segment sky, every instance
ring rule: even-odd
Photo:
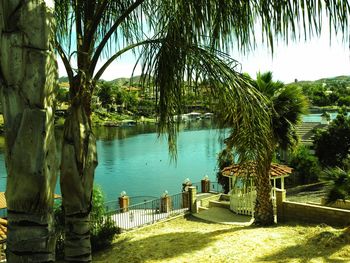
[[[305,80],[312,80],[343,75],[350,75],[350,54],[349,45],[342,42],[340,37],[333,35],[330,42],[328,29],[326,28],[320,37],[315,37],[310,40],[306,41],[291,42],[287,45],[281,41],[275,48],[273,55],[269,49],[265,47],[262,43],[258,43],[255,49],[246,54],[243,54],[233,49],[230,55],[241,63],[241,72],[247,73],[255,78],[257,72],[273,71],[274,80],[279,80],[288,83],[293,82],[296,78],[298,81]],[[121,58],[112,63],[102,76],[103,80],[111,80],[122,77],[130,77],[136,60],[131,52],[125,55]],[[62,62],[59,59],[59,76],[67,76]],[[139,75],[141,71],[139,65],[135,71],[135,75]],[[101,61],[97,64],[101,66],[103,61]]]

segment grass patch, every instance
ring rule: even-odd
[[[94,255],[94,262],[199,262],[289,262],[350,262],[350,230],[336,229],[325,225],[313,226],[288,224],[264,228],[248,227],[207,223],[190,218],[180,218],[141,229],[119,235],[112,248],[105,250]]]

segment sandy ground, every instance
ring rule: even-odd
[[[350,232],[343,229],[337,229],[324,225],[303,225],[287,224],[264,228],[259,228],[252,226],[226,225],[214,223],[209,223],[189,216],[185,218],[179,218],[150,226],[137,230],[119,235],[112,247],[95,254],[93,262],[128,262],[132,263],[145,262],[207,262],[211,263],[232,262],[278,262],[289,263],[295,262],[310,263],[335,262],[333,263],[350,262]]]

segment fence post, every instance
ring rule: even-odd
[[[182,185],[182,208],[189,208],[190,206],[189,188],[192,184],[190,180],[187,178],[186,178]]]
[[[283,203],[286,199],[286,190],[283,190],[276,188],[276,202],[277,218],[277,222],[283,222],[284,220],[284,214]]]
[[[210,181],[208,177],[209,176],[205,176],[201,181],[201,191],[202,193],[206,193],[210,192]]]
[[[172,208],[171,207],[171,197],[166,193],[168,192],[164,193],[161,197],[160,210],[161,213],[168,213],[170,212]]]
[[[189,205],[189,209],[191,213],[196,213],[198,212],[197,201],[196,195],[197,193],[196,187],[192,186],[191,186],[188,188],[189,192],[189,201],[190,201]]]
[[[125,195],[121,195],[119,198],[119,204],[121,213],[122,212],[126,212],[128,211],[129,201],[129,197]]]

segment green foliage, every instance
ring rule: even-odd
[[[350,106],[349,100],[350,92],[350,76],[338,76],[340,77],[322,79],[314,81],[303,81],[290,84],[288,85],[291,86],[298,87],[302,88],[303,94],[308,97],[310,103],[314,106],[322,107],[339,106]]]
[[[289,165],[293,168],[293,172],[290,177],[288,177],[286,182],[289,184],[296,185],[313,183],[318,181],[321,170],[320,166],[316,157],[310,153],[310,149],[304,145],[300,145],[291,155],[291,159]]]
[[[110,246],[116,234],[120,233],[120,228],[116,226],[115,222],[109,218],[106,214],[104,203],[104,197],[101,189],[95,186],[93,189],[92,207],[90,215],[90,221],[91,241],[92,251],[96,251]],[[64,256],[64,211],[63,211],[60,203],[55,205],[54,212],[55,229],[56,237],[56,259],[62,259]]]
[[[345,112],[340,112],[335,120],[331,122],[331,123],[326,130],[318,130],[315,135],[313,144],[314,146],[315,154],[318,158],[320,162],[323,166],[328,166],[333,167],[338,166],[342,167],[344,161],[348,156],[350,148],[350,118],[346,116]]]
[[[327,203],[331,203],[337,200],[337,199],[341,199],[344,200],[350,197],[350,173],[338,167],[335,168],[326,170],[322,178],[328,182],[327,189],[327,195],[326,199]]]
[[[229,166],[233,164],[234,162],[234,157],[232,151],[228,149],[223,149],[219,154],[218,156],[217,163],[218,170],[216,175],[218,183],[222,185],[223,188],[225,193],[228,193],[229,191],[229,179],[228,177],[224,177],[221,172],[224,168]]]
[[[106,109],[106,106],[112,104],[114,101],[114,94],[115,96],[114,88],[111,83],[107,82],[102,82],[99,86],[97,94],[99,98],[102,103],[102,104]]]
[[[300,88],[293,86],[285,86],[281,81],[273,81],[273,77],[272,72],[267,72],[263,73],[258,73],[255,85],[258,90],[269,99],[269,105],[272,119],[273,143],[281,148],[286,149],[297,144],[296,125],[301,122],[302,115],[306,113],[308,108],[308,103]]]
[[[61,87],[59,86],[57,90],[56,97],[56,98],[59,103],[68,103],[69,99],[69,90],[67,88]]]
[[[62,209],[61,202],[55,202],[54,207],[54,223],[55,229],[56,245],[56,249],[55,253],[56,255],[56,259],[63,259],[64,257],[64,226],[65,224],[64,213]]]
[[[105,221],[101,222],[96,230],[96,232],[93,232],[91,236],[91,241],[92,251],[96,251],[107,248],[107,247],[111,246],[112,243],[115,236],[115,235],[120,233],[120,228],[115,225],[115,222],[108,218],[106,218]]]
[[[114,221],[109,218],[106,214],[104,203],[104,197],[102,191],[99,187],[93,187],[92,207],[90,215],[91,229],[91,241],[92,251],[96,251],[104,248],[110,246],[116,234],[120,233],[120,229],[116,225]]]

